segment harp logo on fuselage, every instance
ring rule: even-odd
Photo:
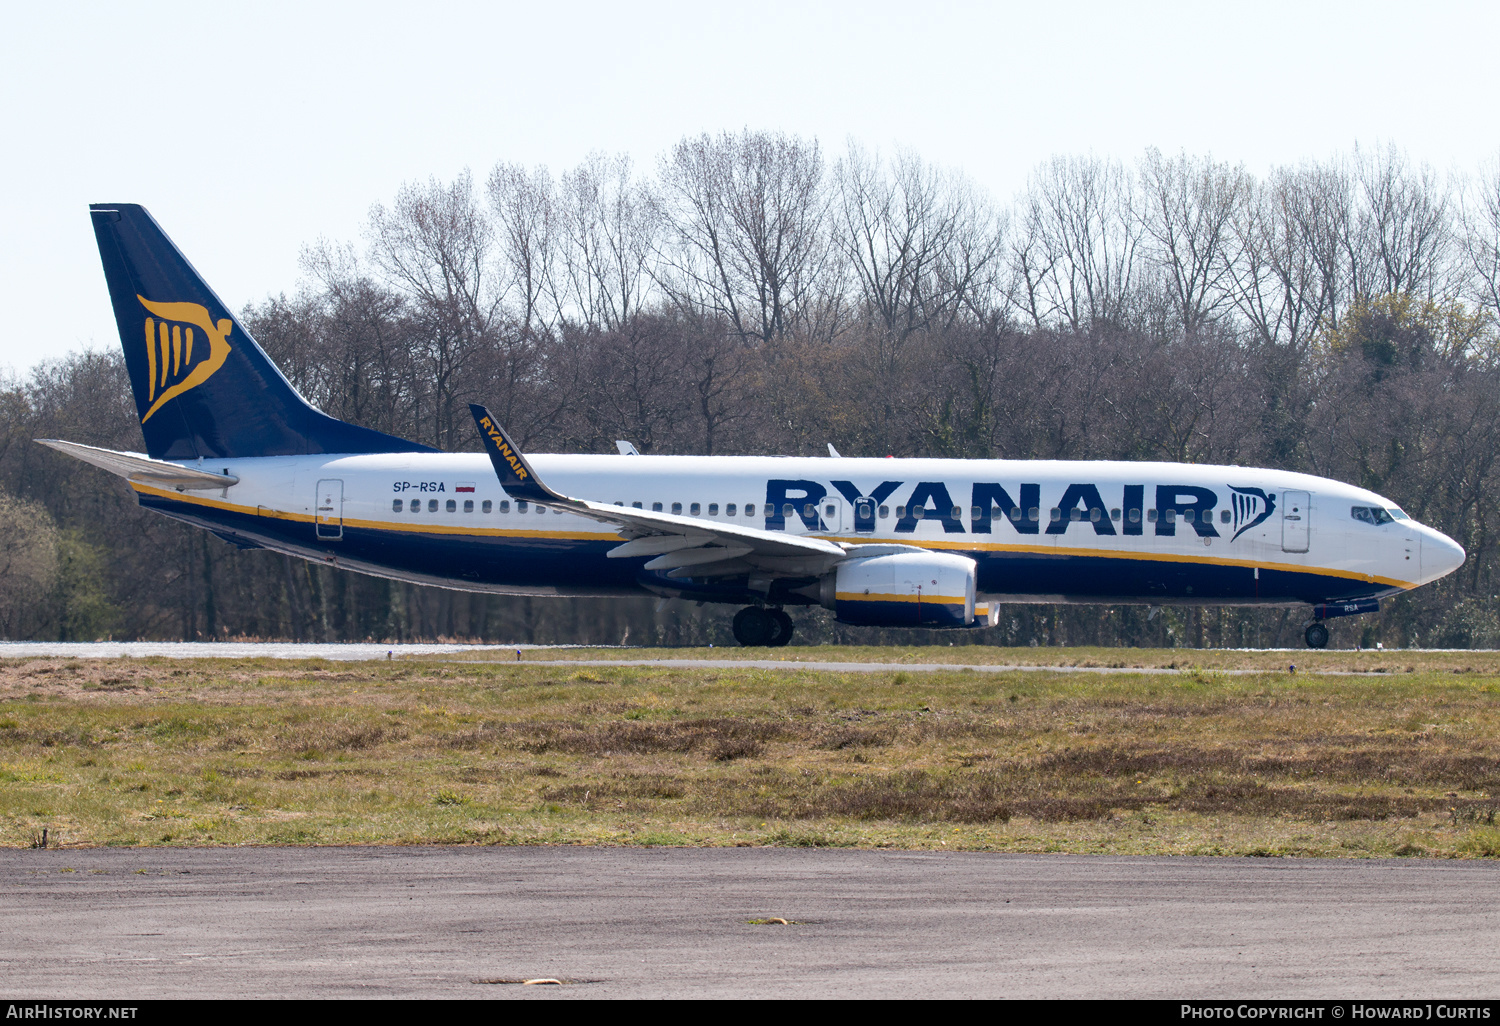
[[[146,317],[144,323],[148,376],[148,400],[151,404],[141,419],[143,425],[167,402],[205,382],[222,367],[231,350],[228,340],[233,321],[225,317],[215,322],[203,305],[185,302],[155,302],[138,295],[138,299],[151,316]]]

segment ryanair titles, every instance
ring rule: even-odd
[[[1184,484],[1154,485],[1149,504],[1146,484],[1123,484],[1119,505],[1107,504],[1095,483],[1069,483],[1050,504],[1044,504],[1040,483],[1019,483],[1014,493],[1000,483],[976,482],[969,486],[966,505],[958,505],[946,482],[917,482],[901,503],[893,499],[906,482],[888,480],[866,490],[850,481],[831,481],[838,496],[847,501],[855,532],[874,532],[878,521],[894,514],[896,533],[913,533],[924,520],[941,524],[944,533],[993,534],[996,521],[1003,521],[1021,535],[1062,535],[1072,529],[1102,535],[1140,535],[1175,536],[1181,526],[1204,538],[1220,537],[1220,526],[1234,539],[1268,519],[1276,508],[1275,495],[1258,488],[1225,485],[1225,500],[1213,488]],[[796,518],[809,532],[838,529],[827,523],[829,488],[815,480],[768,480],[764,510],[766,530],[786,530],[789,518]]]

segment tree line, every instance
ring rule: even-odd
[[[409,183],[371,210],[360,241],[320,241],[303,248],[301,285],[246,307],[243,323],[307,398],[333,416],[451,450],[478,449],[467,403],[485,402],[531,451],[610,452],[622,437],[648,453],[823,455],[830,441],[845,455],[1155,460],[1271,466],[1345,480],[1380,492],[1464,544],[1470,561],[1454,576],[1335,629],[1335,644],[1500,646],[1500,588],[1494,578],[1500,521],[1487,497],[1500,483],[1500,163],[1446,178],[1389,147],[1274,169],[1259,178],[1237,164],[1149,150],[1134,162],[1066,155],[1041,163],[1011,202],[998,202],[964,176],[904,151],[886,156],[855,145],[831,157],[815,139],[749,131],[683,138],[649,168],[599,153],[563,173],[501,162],[485,177]],[[137,451],[143,446],[121,358],[113,348],[44,364],[0,391],[0,632],[9,637],[273,638],[728,643],[727,615],[685,603],[573,601],[476,596],[342,574],[262,551],[242,551],[138,509],[124,484],[29,442],[47,436]],[[820,611],[800,613],[804,639],[1193,645],[1293,643],[1301,633],[1295,615],[1279,611],[1010,606],[997,630],[955,636],[845,630]]]

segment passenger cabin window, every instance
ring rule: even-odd
[[[517,500],[516,505],[516,512],[519,514],[528,512],[529,507],[527,500]]]
[[[888,518],[889,514],[889,507],[885,505],[880,505],[878,508],[878,516],[882,519]]]
[[[1156,509],[1149,509],[1147,512],[1147,521],[1151,523],[1155,523],[1159,517]]]
[[[906,516],[906,507],[902,505],[898,505],[895,509],[897,519],[904,519]]]
[[[810,518],[816,516],[816,510],[815,505],[811,503],[806,503],[803,508],[803,516]]]
[[[707,512],[709,516],[717,516],[719,513],[719,507],[717,503],[709,503]]]
[[[1110,519],[1117,522],[1121,520],[1121,509],[1117,508],[1113,508],[1110,512]]]
[[[435,498],[428,501],[428,512],[436,512],[438,508],[438,502]]]
[[[795,508],[793,504],[789,503],[784,503],[782,511],[784,518],[790,518],[795,516]]]
[[[701,508],[699,503],[694,502],[689,506],[689,514],[692,516],[699,516]]]
[[[510,510],[510,502],[507,500],[501,500],[498,508],[500,514],[509,514]]]
[[[474,511],[474,500],[464,500],[464,512],[471,513]]]
[[[751,504],[746,504],[744,510],[744,515],[747,517],[755,517],[756,507],[752,502]]]
[[[392,512],[401,512],[403,509],[403,499],[394,499],[392,505]]]
[[[1350,515],[1357,521],[1377,526],[1393,522],[1395,518],[1385,509],[1378,507],[1352,506]]]
[[[633,508],[639,509],[643,509],[643,503],[640,501],[635,501],[631,504]]]
[[[731,517],[737,515],[737,504],[731,503],[726,505],[724,511],[726,516]]]
[[[653,502],[651,507],[652,511],[660,512],[663,511],[663,504],[660,502]]]
[[[831,518],[835,515],[836,510],[836,506],[832,505],[825,506],[825,516]]]
[[[491,513],[493,507],[492,504],[492,500],[483,500],[481,507],[482,513],[487,514]]]
[[[1132,523],[1139,523],[1141,520],[1141,510],[1137,508],[1128,509],[1128,520]]]
[[[1183,520],[1188,523],[1193,523],[1195,519],[1195,510],[1189,509],[1183,512]],[[1172,511],[1169,511],[1169,521],[1170,519],[1170,515]]]
[[[1018,522],[1022,520],[1024,514],[1020,507],[1012,507],[1009,513],[1009,518],[1014,522]]]
[[[922,520],[925,516],[925,507],[919,507],[910,507],[910,515],[913,519]]]
[[[1232,516],[1230,509],[1227,508],[1220,511],[1220,519],[1221,523],[1227,524],[1231,522]]]
[[[1060,508],[1055,507],[1050,509],[1050,520],[1054,522],[1059,522],[1061,519],[1061,512]]]
[[[1028,514],[1028,520],[1031,522],[1039,522],[1039,516],[1040,512],[1039,507],[1030,507]]]
[[[545,515],[547,511],[546,507],[538,504],[535,508],[537,515]]]
[[[456,512],[457,508],[456,500],[450,499],[446,501],[446,512]]]
[[[680,515],[682,512],[682,502],[674,502],[671,506],[671,512],[675,515]]]

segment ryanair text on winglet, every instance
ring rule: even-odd
[[[517,457],[506,439],[489,417],[482,417],[479,422],[495,445],[499,453],[503,457],[520,480],[524,481],[529,476],[526,470]]]

